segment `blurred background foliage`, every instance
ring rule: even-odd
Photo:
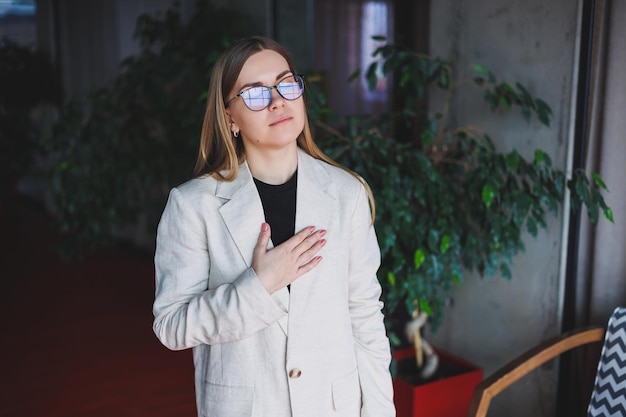
[[[236,38],[257,33],[245,16],[237,12],[213,7],[207,0],[200,0],[195,3],[192,15],[184,20],[178,4],[159,14],[142,14],[137,21],[134,36],[140,47],[139,53],[121,62],[120,74],[111,86],[95,92],[84,102],[74,100],[64,105],[53,133],[43,144],[50,163],[49,175],[54,213],[60,229],[68,237],[63,241],[62,253],[69,257],[79,255],[84,249],[93,249],[111,242],[121,228],[141,222],[151,235],[154,231],[169,189],[190,178],[194,166],[205,107],[205,94],[213,64],[222,51]]]
[[[60,98],[60,86],[56,69],[47,57],[39,51],[16,43],[5,37],[0,40],[0,185],[2,196],[7,193],[11,193],[17,179],[29,172],[33,164],[33,160],[37,150],[40,133],[34,120],[38,116],[34,113],[40,104],[49,104],[58,105]]]

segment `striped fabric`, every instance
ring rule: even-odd
[[[594,389],[587,413],[588,417],[626,417],[626,308],[616,308],[609,321],[595,382]]]

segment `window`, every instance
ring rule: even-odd
[[[8,0],[0,0],[0,38],[5,37],[23,46],[36,46],[37,40],[37,32],[35,16],[36,5],[33,0],[28,1]]]
[[[390,92],[387,91],[387,82],[383,78],[379,81],[374,91],[369,91],[364,79],[348,83],[349,76],[358,68],[365,70],[373,60],[371,55],[381,42],[372,40],[373,35],[385,36],[391,41],[393,37],[393,9],[391,0],[372,1],[358,0],[317,0],[315,8],[315,69],[322,74],[324,90],[328,99],[330,108],[342,116],[367,113],[378,113],[388,110],[391,104]]]
[[[390,38],[389,23],[389,5],[381,1],[369,1],[362,4],[362,8],[361,27],[362,28],[360,54],[361,58],[360,67],[366,69],[372,63],[374,58],[372,56],[376,49],[385,42],[373,40],[373,36],[381,35]],[[363,97],[366,101],[375,102],[386,103],[388,99],[387,80],[382,78],[382,72],[379,67],[378,73],[379,79],[374,90],[369,90],[365,79],[361,77],[361,88],[363,92]]]

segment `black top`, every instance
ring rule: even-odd
[[[294,174],[286,183],[278,185],[273,185],[267,184],[255,178],[253,178],[261,199],[264,211],[266,223],[269,223],[271,230],[271,238],[275,247],[287,240],[294,235],[295,225],[296,203],[297,177],[297,169]]]

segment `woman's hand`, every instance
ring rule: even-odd
[[[263,223],[261,232],[253,254],[252,267],[266,289],[270,294],[292,283],[298,278],[316,267],[323,258],[315,255],[326,243],[324,237],[326,230],[315,231],[315,227],[309,226],[281,244],[269,250],[267,248],[271,235],[269,224]]]

